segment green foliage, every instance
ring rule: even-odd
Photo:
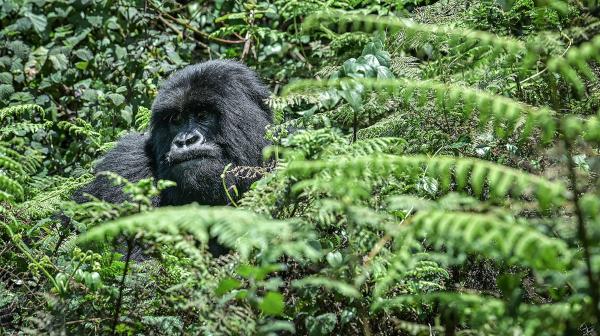
[[[354,85],[360,87],[360,91],[375,91],[381,94],[388,94],[401,97],[406,101],[416,101],[421,107],[434,98],[437,109],[444,113],[452,112],[458,103],[462,103],[460,107],[460,112],[465,119],[470,118],[474,110],[478,111],[479,124],[483,126],[493,120],[496,133],[502,137],[508,137],[514,132],[516,124],[522,126],[522,139],[530,136],[534,126],[540,127],[544,133],[543,137],[546,142],[552,140],[556,127],[556,123],[552,117],[556,113],[546,108],[535,108],[508,98],[487,93],[479,90],[429,81],[401,80],[389,80],[381,79],[373,80],[353,79],[348,80],[313,81],[309,80],[295,82],[286,88],[291,91],[311,89],[342,88]]]
[[[287,335],[457,335],[594,335],[600,332],[600,206],[599,180],[600,108],[598,14],[595,2],[456,0],[425,2],[287,0],[238,2],[80,1],[5,1],[0,8],[0,334]],[[267,101],[276,118],[265,135],[273,144],[264,151],[270,166],[245,168],[263,177],[233,207],[190,205],[154,209],[155,197],[173,182],[144,179],[133,183],[111,173],[105,175],[129,197],[120,205],[97,200],[77,205],[69,197],[93,178],[91,165],[127,131],[147,132],[152,117],[149,108],[163,77],[186,64],[213,58],[236,58],[255,68],[275,94]],[[217,243],[229,253],[213,255]]]
[[[549,60],[548,67],[551,71],[562,75],[576,90],[581,95],[583,95],[586,86],[582,78],[595,82],[599,80],[596,73],[592,70],[587,62],[600,61],[598,54],[600,51],[600,36],[597,36],[588,42],[584,42],[578,48],[572,48],[564,55],[554,57]]]
[[[151,114],[152,114],[150,109],[144,107],[140,107],[136,116],[135,122],[137,131],[142,131],[148,128],[151,118]]]
[[[204,243],[208,242],[209,236],[215,236],[220,243],[239,252],[242,259],[247,259],[255,248],[265,261],[276,261],[283,253],[300,258],[306,257],[311,258],[318,256],[318,252],[313,249],[307,242],[313,239],[307,234],[302,232],[302,225],[295,223],[269,220],[252,214],[229,208],[188,206],[186,207],[167,207],[157,210],[119,219],[92,229],[80,238],[81,242],[92,241],[110,240],[121,235],[134,235],[138,232],[143,233],[165,232],[174,235],[186,233],[190,234],[197,240]]]
[[[484,187],[487,187],[488,195],[493,199],[502,199],[510,195],[518,197],[528,192],[536,197],[543,209],[551,205],[560,205],[566,197],[565,187],[558,183],[548,181],[542,178],[503,166],[480,160],[464,158],[415,156],[385,156],[378,154],[371,156],[367,156],[351,159],[340,159],[321,161],[301,161],[291,162],[287,167],[287,172],[295,178],[303,181],[295,186],[296,190],[311,187],[319,189],[324,188],[332,188],[329,179],[330,175],[344,175],[355,178],[365,175],[371,175],[383,177],[392,176],[401,177],[405,174],[416,176],[426,174],[434,178],[439,182],[441,189],[447,191],[452,187],[458,190],[463,190],[467,187],[476,195],[480,197],[484,195]],[[308,179],[309,175],[327,170],[327,180]],[[455,183],[451,182],[454,176]]]

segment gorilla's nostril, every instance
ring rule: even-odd
[[[186,144],[186,142],[182,140],[177,139],[173,142],[175,146],[175,147],[180,148],[184,147]]]
[[[192,136],[188,138],[185,142],[186,145],[189,146],[199,141],[199,135],[195,134],[192,135]]]

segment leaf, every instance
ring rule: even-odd
[[[341,69],[344,74],[347,75],[357,72],[357,66],[358,68],[357,61],[355,58],[350,58],[343,63]]]
[[[376,71],[377,71],[376,77],[379,79],[392,79],[395,77],[394,75],[389,68],[383,66],[379,66]]]
[[[70,48],[73,48],[82,41],[90,34],[91,30],[92,29],[87,28],[82,31],[78,34],[74,36],[68,38],[64,41],[64,45]]]
[[[102,286],[102,284],[100,276],[98,272],[94,272],[88,273],[86,272],[84,276],[84,281],[86,286],[92,290],[94,291],[98,289]]]
[[[326,255],[326,259],[330,266],[335,267],[337,267],[341,265],[343,260],[343,257],[341,253],[337,251],[333,251],[335,252],[331,252]]]
[[[130,105],[128,105],[121,109],[121,117],[126,121],[127,125],[131,125],[133,121],[133,113],[132,109]]]
[[[47,20],[45,16],[41,15],[37,15],[30,12],[25,15],[25,17],[26,17],[30,20],[34,28],[38,34],[40,34],[46,30],[47,22]]]
[[[335,291],[344,296],[349,297],[356,298],[360,298],[361,296],[360,292],[353,286],[344,282],[324,277],[313,276],[301,279],[300,279],[293,282],[293,287],[300,288],[306,286],[324,287],[324,288]]]
[[[239,288],[241,286],[241,282],[235,279],[229,277],[220,281],[219,285],[218,286],[215,290],[215,294],[218,296],[222,296],[225,294],[230,292],[231,290]]]
[[[370,55],[365,55],[358,58],[357,63],[362,64],[368,65],[371,69],[375,69],[381,65],[378,60],[374,55],[372,55],[368,54]]]
[[[12,85],[8,84],[0,84],[0,99],[3,100],[7,99],[10,95],[14,93],[14,89]]]
[[[327,313],[314,317],[310,316],[305,320],[305,325],[308,330],[309,336],[319,336],[330,335],[333,331],[337,323],[337,318],[335,314],[331,313]]]
[[[374,55],[381,51],[381,45],[373,42],[368,42],[363,49],[361,56],[362,54],[362,56],[370,54],[370,55]]]
[[[119,106],[124,103],[125,99],[126,98],[122,95],[117,93],[110,93],[112,94],[108,94],[107,96],[112,102],[115,106]]]
[[[12,84],[13,78],[12,74],[9,72],[0,72],[0,83],[3,84]]]
[[[122,60],[126,58],[127,56],[127,49],[123,47],[117,45],[116,47],[115,45],[115,54],[118,60]]]
[[[63,54],[53,54],[48,57],[48,58],[52,64],[54,69],[59,71],[62,70],[66,70],[68,67],[68,62],[67,57]]]
[[[33,60],[37,69],[41,69],[42,67],[45,63],[48,57],[48,53],[49,51],[48,49],[43,47],[39,47],[34,50],[30,55],[30,61]]]
[[[86,48],[81,48],[83,49],[78,49],[73,52],[73,54],[79,58],[84,61],[88,61],[92,59],[93,59],[94,55],[93,54],[90,50]]]
[[[76,64],[75,62],[75,67],[81,70],[83,70],[87,69],[87,68],[89,64],[88,62],[77,62]]]
[[[362,104],[362,95],[363,89],[362,85],[358,84],[354,82],[344,81],[341,85],[342,90],[338,92],[340,96],[350,104],[352,108],[356,111],[360,109]]]
[[[261,302],[260,301],[259,307],[264,314],[274,316],[282,314],[285,306],[284,302],[284,298],[282,294],[275,292],[269,291],[265,296]]]
[[[389,67],[391,63],[391,59],[390,55],[387,51],[383,50],[381,50],[373,54],[378,60],[380,65],[382,66]]]
[[[244,19],[246,18],[246,14],[245,12],[242,12],[238,13],[230,13],[215,19],[213,23],[217,23],[228,20]]]

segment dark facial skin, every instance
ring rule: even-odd
[[[169,118],[161,123],[157,133],[164,135],[164,139],[159,140],[171,144],[168,152],[164,155],[164,159],[168,164],[177,165],[192,160],[200,160],[210,158],[217,158],[221,156],[221,152],[220,148],[215,142],[219,129],[218,116],[213,112],[207,109],[196,113],[174,114]]]
[[[261,165],[262,159],[262,150],[267,144],[264,136],[265,126],[271,122],[271,113],[263,101],[269,93],[249,69],[235,62],[221,61],[215,61],[188,67],[174,74],[163,86],[153,105],[153,113],[150,136],[148,142],[148,150],[153,159],[156,178],[175,181],[177,186],[164,191],[161,197],[161,205],[174,205],[195,202],[214,205],[227,203],[228,199],[222,184],[221,174],[227,164],[253,166]],[[234,185],[243,191],[247,186],[230,176],[226,178],[226,186]]]

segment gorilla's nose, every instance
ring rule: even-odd
[[[171,164],[175,164],[186,161],[200,158],[210,156],[214,150],[214,146],[207,142],[206,139],[199,130],[191,130],[189,131],[181,132],[174,138],[171,144],[171,147],[167,155],[167,159]]]
[[[204,138],[200,132],[196,130],[189,132],[181,133],[177,135],[173,142],[175,149],[184,149],[187,147],[194,147],[194,145],[201,144],[204,142]]]

